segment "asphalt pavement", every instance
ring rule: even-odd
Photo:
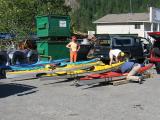
[[[59,80],[40,80],[36,79],[19,81],[5,80],[0,80],[0,120],[160,120],[160,75],[153,75],[154,78],[146,79],[143,84],[134,83],[130,83],[117,86],[102,84],[97,84],[90,86],[83,86],[77,87],[71,85],[73,81]]]

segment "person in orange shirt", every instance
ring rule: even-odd
[[[80,46],[77,42],[77,38],[74,36],[72,36],[71,40],[72,41],[65,46],[70,49],[70,62],[76,62],[77,60],[77,52],[79,51],[80,47]]]

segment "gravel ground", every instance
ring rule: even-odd
[[[154,75],[154,78],[148,79],[143,83],[145,84],[132,83],[116,86],[106,85],[83,86],[79,87],[71,86],[72,81],[55,80],[46,80],[41,81],[37,79],[32,80],[14,81],[4,80],[0,80],[0,120],[160,120],[160,75]]]

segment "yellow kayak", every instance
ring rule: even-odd
[[[7,77],[8,78],[19,77],[23,78],[24,77],[30,76],[35,77],[40,74],[40,75],[42,74],[44,76],[54,76],[52,77],[56,76],[71,75],[87,73],[91,72],[95,72],[99,71],[101,72],[105,71],[103,72],[109,71],[115,69],[124,63],[125,62],[122,62],[110,65],[106,65],[102,62],[100,61],[98,61],[96,62],[84,64],[72,65],[72,64],[65,66],[67,67],[62,67],[56,68],[53,70],[52,70],[47,67],[45,69],[35,70],[19,71],[12,72],[8,72],[6,73]]]
[[[89,70],[85,69],[81,69],[69,71],[66,71],[56,72],[52,74],[52,73],[44,75],[45,76],[55,76],[59,75],[57,76],[62,75],[70,75],[87,73],[88,72],[89,73],[90,72],[94,72],[107,70],[111,70],[116,69],[116,68],[121,66],[124,62],[120,62],[115,64],[109,65],[102,64],[96,65],[91,69]]]
[[[96,65],[104,65],[104,63],[100,61],[98,61],[96,62],[89,63],[83,64],[76,64],[78,65],[72,64],[68,65],[64,67],[58,67],[53,70],[49,68],[51,67],[48,65],[46,65],[46,67],[42,69],[35,70],[31,70],[19,71],[13,71],[7,72],[8,76],[10,74],[15,74],[19,75],[17,74],[32,73],[36,73],[34,74],[41,72],[45,73],[46,71],[46,73],[50,72],[53,73],[57,73],[61,74],[62,72],[62,75],[65,71],[65,74],[67,70],[68,72],[73,70],[76,69],[74,70],[81,69],[89,67]]]

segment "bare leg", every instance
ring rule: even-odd
[[[70,62],[73,62],[73,54],[74,53],[70,52]]]
[[[136,76],[135,75],[141,67],[140,64],[137,64],[137,65],[133,67],[131,71],[129,72],[127,76],[127,80],[134,80],[139,81],[140,77]]]

